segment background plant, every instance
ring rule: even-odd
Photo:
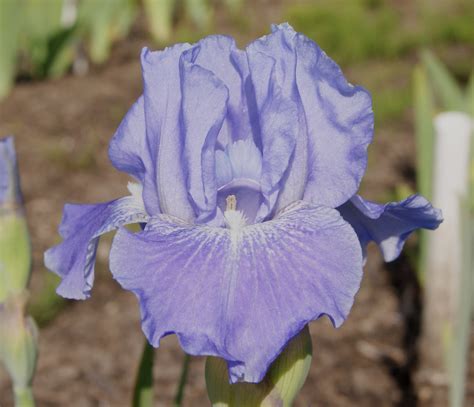
[[[446,136],[453,145],[459,144],[461,149],[468,149],[462,152],[471,157],[466,168],[461,169],[467,176],[467,183],[464,187],[464,194],[453,197],[442,197],[439,191],[434,195],[448,203],[450,199],[457,203],[454,208],[444,208],[449,215],[448,222],[459,219],[460,227],[452,237],[446,229],[440,228],[440,236],[434,237],[421,233],[420,240],[419,275],[425,289],[425,324],[422,356],[422,368],[430,369],[436,366],[443,366],[448,379],[451,406],[459,407],[463,405],[467,370],[470,326],[474,304],[473,298],[474,288],[474,259],[471,252],[474,241],[474,201],[472,193],[474,189],[474,161],[472,152],[474,148],[474,117],[473,106],[474,94],[472,90],[474,78],[474,72],[465,91],[458,85],[453,77],[435,55],[428,51],[424,51],[421,56],[422,63],[416,68],[414,75],[414,90],[418,163],[417,169],[419,189],[427,196],[432,197],[434,188],[443,188],[437,179],[440,169],[444,172],[457,167],[450,160],[458,161],[462,157],[446,155],[445,162],[435,161],[435,150],[439,161],[441,148],[435,144],[441,140],[436,137],[434,122],[436,114],[456,114],[471,122],[467,137],[467,147],[461,144],[461,137],[465,137],[456,126]],[[446,247],[446,255],[449,262],[448,271],[440,263],[439,253],[432,252],[431,239],[448,239],[458,244],[459,259],[453,258],[453,251]],[[438,288],[443,280],[448,288],[453,284],[454,290]],[[452,178],[461,177],[462,174],[453,173]],[[443,304],[443,311],[436,305]],[[440,322],[433,324],[433,319]]]

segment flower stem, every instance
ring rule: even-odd
[[[184,390],[186,385],[189,367],[190,359],[190,355],[186,354],[185,353],[181,373],[180,380],[174,401],[174,406],[176,407],[180,407],[182,404],[183,399],[184,395]]]
[[[154,353],[154,348],[145,339],[145,342],[141,359],[139,369],[137,374],[133,398],[133,407],[153,407],[153,375]]]
[[[18,407],[33,407],[36,405],[35,404],[31,387],[14,387],[14,392],[15,406]]]

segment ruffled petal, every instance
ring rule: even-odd
[[[151,344],[158,347],[161,337],[175,333],[184,349],[188,354],[221,356],[228,361],[231,381],[259,382],[264,376],[269,365],[279,354],[287,342],[312,320],[326,314],[336,326],[340,326],[348,314],[359,286],[362,273],[362,257],[359,242],[353,230],[334,209],[313,206],[299,202],[283,212],[273,220],[236,229],[217,228],[179,223],[176,219],[164,216],[154,217],[142,232],[134,234],[122,228],[115,237],[110,258],[111,271],[120,284],[137,295],[140,303],[143,330]]]
[[[276,81],[275,60],[259,52],[249,52],[249,61],[252,74],[252,81],[254,85],[257,105],[259,110],[260,130],[260,140],[262,147],[262,154],[263,158],[262,165],[261,191],[265,199],[257,213],[256,222],[260,222],[276,212],[275,205],[281,191],[289,177],[288,171],[294,161],[298,159],[294,154],[296,142],[299,133],[298,120],[298,109],[295,103],[283,94],[283,90]],[[289,203],[298,200],[301,196],[294,195]]]
[[[305,182],[304,199],[319,205],[336,207],[347,201],[356,193],[367,164],[367,147],[372,140],[373,128],[373,116],[370,94],[361,87],[354,87],[347,82],[337,64],[333,61],[311,40],[303,35],[296,33],[287,23],[273,27],[273,33],[252,43],[252,48],[275,59],[276,80],[283,89],[283,94],[291,98],[298,106],[300,128],[304,125],[304,131],[300,130],[298,137],[294,163],[296,167],[292,168],[284,187],[291,191],[279,207],[281,207],[300,190],[301,182]]]
[[[153,214],[151,215],[160,213],[160,209],[155,177],[156,173],[155,169],[148,146],[146,135],[144,99],[141,95],[138,100],[134,103],[125,116],[110,142],[108,154],[111,161],[115,168],[129,174],[138,180],[143,187],[143,199],[148,213]]]
[[[205,222],[216,216],[216,203],[217,193],[215,149],[218,135],[226,115],[229,93],[227,87],[211,72],[192,62],[192,53],[185,52],[181,60],[182,116],[182,133],[184,137],[184,165],[186,169],[188,190],[191,198],[198,222]]]
[[[144,102],[147,142],[155,170],[154,178],[158,195],[160,211],[187,220],[193,220],[195,216],[193,208],[188,198],[186,179],[187,175],[181,158],[184,146],[184,137],[181,125],[181,103],[182,95],[181,91],[179,63],[182,53],[191,47],[189,44],[179,44],[161,51],[151,52],[145,48],[141,56],[144,85]]]
[[[348,83],[338,65],[323,52],[313,41],[298,33],[295,44],[298,60],[296,72],[296,81],[303,106],[309,135],[310,166],[304,199],[317,204],[336,207],[345,202],[356,193],[367,166],[367,148],[372,140],[374,123],[371,96],[365,89]]]
[[[234,141],[247,138],[252,136],[254,132],[250,119],[245,87],[248,76],[248,64],[244,51],[237,49],[234,38],[222,35],[213,35],[205,38],[198,42],[192,51],[192,62],[211,72],[224,83],[228,90],[229,94],[225,122],[219,134],[219,140],[222,145],[226,145]]]
[[[351,224],[358,236],[365,257],[367,243],[374,240],[382,252],[385,262],[393,261],[398,257],[408,236],[416,229],[423,228],[432,230],[436,229],[443,220],[441,210],[435,208],[423,197],[419,195],[413,195],[400,202],[393,202],[383,205],[365,200],[360,195],[356,195],[338,209],[346,221]]]
[[[100,204],[83,205],[69,204],[65,205],[63,217],[59,230],[61,235],[64,239],[62,243],[46,251],[44,258],[45,266],[63,279],[57,289],[57,293],[65,298],[78,299],[85,299],[89,297],[94,278],[94,268],[97,245],[101,235],[111,231],[123,225],[133,223],[146,222],[149,217],[145,211],[142,200],[132,196],[131,196]]]

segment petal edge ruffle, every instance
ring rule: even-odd
[[[59,230],[64,239],[62,243],[47,250],[44,255],[44,262],[47,268],[60,276],[62,280],[57,289],[57,293],[65,298],[76,299],[85,299],[89,297],[94,278],[94,266],[97,247],[100,236],[125,224],[146,222],[149,217],[144,208],[142,201],[133,196],[129,196],[105,203],[85,205],[69,204],[65,205],[63,217]]]
[[[343,217],[354,229],[358,236],[365,257],[367,243],[375,241],[382,252],[385,261],[389,262],[395,260],[400,254],[407,238],[416,229],[423,228],[432,230],[437,228],[443,220],[441,210],[434,208],[428,200],[421,196],[415,194],[400,202],[391,202],[384,205],[368,201],[357,195],[343,205],[337,208]]]
[[[231,381],[260,382],[270,363],[274,360],[290,338],[297,334],[308,322],[323,315],[328,315],[336,326],[340,325],[348,314],[359,286],[362,273],[362,256],[357,236],[336,210],[299,203],[281,214],[274,220],[244,227],[240,233],[230,229],[184,224],[164,216],[154,217],[143,232],[133,234],[122,228],[115,237],[110,258],[111,271],[123,288],[133,291],[139,299],[142,317],[142,327],[150,343],[157,347],[163,336],[176,333],[185,352],[195,355],[211,355],[223,357],[228,361]]]

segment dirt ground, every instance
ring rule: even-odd
[[[115,51],[111,62],[83,77],[70,76],[56,81],[21,83],[0,106],[0,135],[15,134],[26,206],[34,247],[33,295],[41,290],[46,271],[42,263],[42,252],[59,241],[57,230],[64,202],[100,202],[126,194],[127,176],[114,170],[106,157],[108,141],[128,108],[141,92],[140,68],[136,57],[144,41],[139,37]],[[419,325],[419,293],[411,269],[404,258],[389,267],[384,266],[377,251],[372,246],[362,286],[349,319],[339,330],[334,329],[326,319],[311,324],[314,356],[309,377],[295,406],[415,406],[417,398],[411,380],[411,370],[416,357],[416,330]],[[56,318],[41,330],[39,363],[34,383],[34,392],[39,406],[130,406],[131,391],[144,338],[140,330],[138,306],[134,296],[124,291],[113,281],[107,268],[107,258],[110,241],[110,237],[103,239],[98,251],[97,280],[90,301],[69,302]],[[396,125],[377,129],[363,191],[366,197],[381,200],[387,198],[388,191],[400,182],[413,182],[414,143],[408,111],[407,119]],[[156,354],[155,373],[156,406],[171,406],[184,357],[174,337],[167,337]],[[204,380],[204,358],[192,358],[184,402],[185,406],[208,406]],[[9,379],[0,369],[0,406],[12,406]],[[474,405],[474,383],[472,373],[468,385],[469,406]],[[422,405],[435,406],[428,388]]]

